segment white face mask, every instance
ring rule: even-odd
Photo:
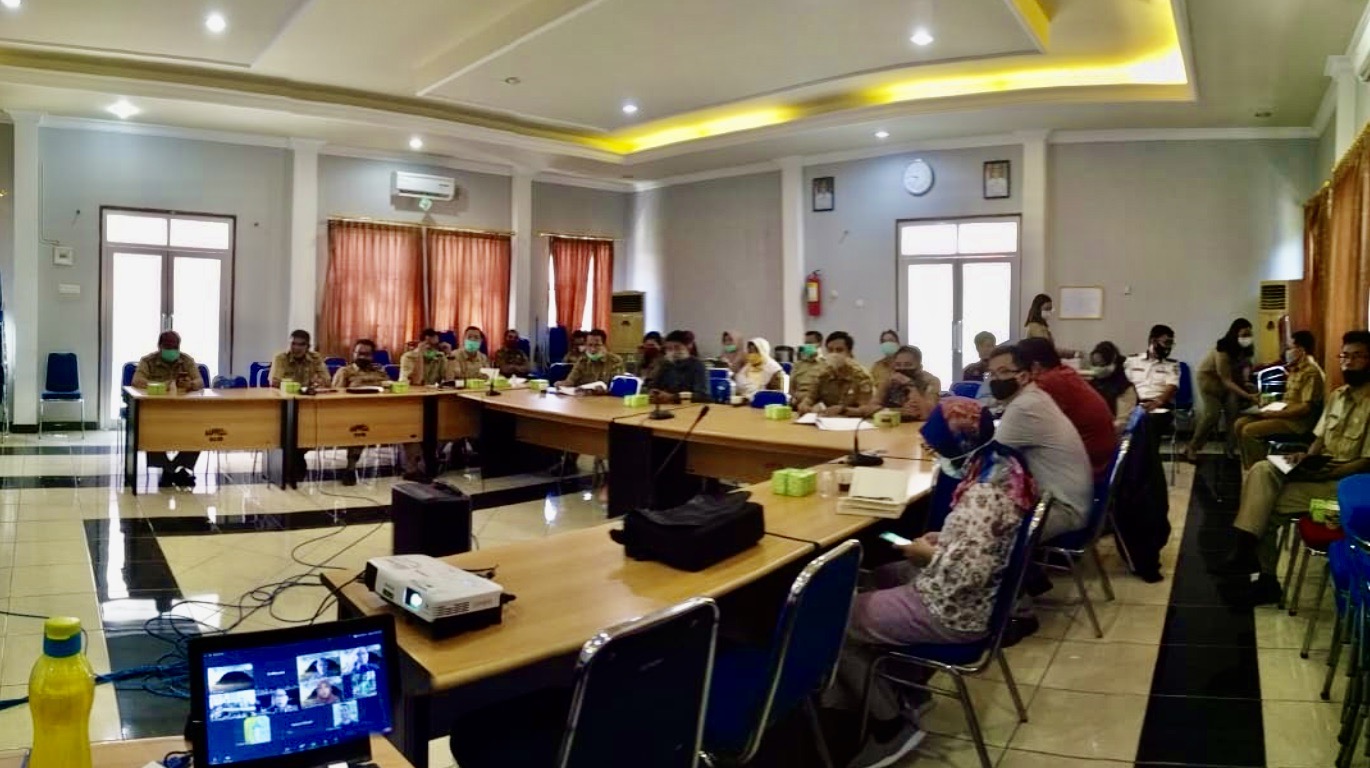
[[[1291,348],[1285,351],[1284,358],[1287,364],[1293,364],[1297,362],[1297,356],[1295,350]]]
[[[827,360],[831,366],[838,367],[845,365],[847,358],[847,354],[843,352],[829,352],[827,355]]]
[[[1237,341],[1239,345],[1243,348],[1249,348],[1253,345],[1254,341],[1254,337],[1238,337]]]
[[[962,479],[964,475],[964,471],[963,467],[959,468],[954,465],[951,459],[938,456],[936,460],[936,464],[939,474],[956,479]]]

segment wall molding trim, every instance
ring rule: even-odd
[[[1298,140],[1317,138],[1318,134],[1310,127],[1234,127],[1230,128],[1137,129],[1077,131],[1068,130],[1054,131],[1048,141],[1054,144],[1168,141]]]
[[[764,161],[745,165],[729,167],[653,180],[636,182],[634,186],[635,190],[640,192],[665,187],[761,173],[777,173],[782,169],[779,161]]]
[[[287,137],[193,128],[143,123],[135,123],[98,119],[56,116],[49,114],[43,120],[42,127],[72,130],[80,130],[142,136],[288,149],[292,140]]]

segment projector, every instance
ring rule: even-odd
[[[375,558],[368,560],[364,576],[364,584],[384,600],[398,607],[406,614],[424,623],[435,637],[446,637],[457,633],[500,623],[502,619],[502,605],[505,600],[503,588],[496,583],[426,555],[409,554]]]

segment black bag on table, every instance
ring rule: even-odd
[[[764,515],[762,505],[749,501],[749,492],[735,492],[725,495],[699,495],[682,505],[666,510],[633,509],[625,515],[623,529],[610,532],[611,538],[624,545],[627,556],[634,559],[656,561],[684,571],[700,571],[754,546],[764,536]]]

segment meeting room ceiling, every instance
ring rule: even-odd
[[[739,0],[403,0],[20,0],[19,8],[0,8],[0,108],[113,121],[107,107],[120,99],[138,108],[130,123],[309,138],[365,149],[401,151],[412,137],[422,136],[424,153],[608,179],[653,179],[799,154],[810,155],[896,143],[1031,130],[1310,126],[1326,88],[1325,58],[1344,51],[1366,4],[1364,0]],[[222,30],[206,29],[212,14],[221,15]]]

